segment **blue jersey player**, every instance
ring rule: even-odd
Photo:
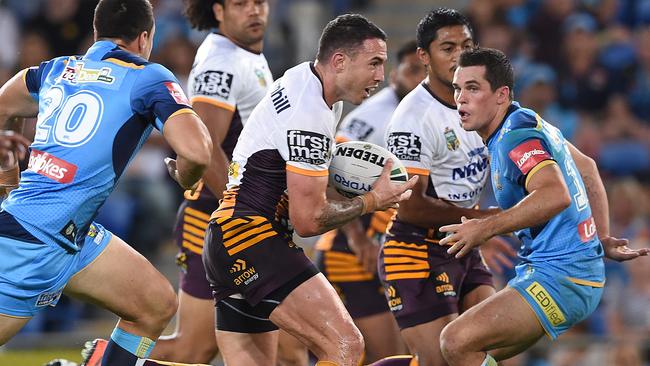
[[[19,73],[0,89],[0,123],[14,117],[38,117],[34,141],[30,147],[29,166],[22,174],[19,187],[12,191],[2,205],[0,218],[0,344],[4,344],[36,313],[48,306],[55,306],[62,291],[107,308],[121,317],[108,345],[102,361],[104,366],[141,364],[176,310],[176,299],[171,285],[147,260],[92,220],[130,161],[154,128],[159,129],[179,157],[167,162],[170,173],[186,190],[198,181],[210,159],[211,140],[203,124],[190,107],[174,76],[161,65],[149,62],[155,28],[152,7],[148,0],[100,0],[95,10],[94,20],[95,42],[84,55],[57,58]]]
[[[603,255],[618,260],[626,260],[649,254],[647,249],[635,251],[625,247],[626,241],[610,237],[607,198],[594,161],[581,153],[562,137],[560,132],[533,111],[519,106],[512,97],[513,75],[512,66],[504,54],[497,50],[477,48],[462,53],[454,77],[455,98],[463,129],[478,132],[488,146],[494,194],[502,211],[486,218],[468,220],[463,218],[461,224],[449,225],[439,229],[449,234],[440,244],[452,246],[447,250],[459,258],[494,235],[514,232],[522,242],[519,254],[522,261],[517,267],[517,274],[504,289],[466,312],[448,325],[441,334],[441,351],[450,366],[496,365],[496,361],[506,359],[525,350],[545,334],[553,339],[592,313],[600,301],[605,280]]]

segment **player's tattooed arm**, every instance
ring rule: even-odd
[[[401,184],[390,183],[389,174],[393,162],[388,162],[385,166],[372,191],[364,195],[350,199],[327,199],[326,192],[328,176],[312,177],[305,176],[289,171],[287,173],[287,184],[289,195],[289,202],[290,218],[296,232],[302,236],[311,236],[318,235],[343,225],[363,214],[392,207],[396,207],[397,203],[409,198],[411,193],[410,188],[417,182],[417,177],[411,178],[407,183]]]

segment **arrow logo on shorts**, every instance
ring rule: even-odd
[[[232,273],[238,272],[247,268],[246,260],[238,259],[234,262],[236,263],[230,268],[229,272]]]

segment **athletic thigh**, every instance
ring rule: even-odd
[[[484,301],[470,308],[447,326],[443,333],[443,341],[462,342],[463,348],[477,352],[482,351],[489,351],[504,348],[516,349],[521,346],[532,344],[544,335],[544,331],[535,313],[531,307],[517,291],[512,288],[507,287]]]
[[[72,277],[65,288],[65,292],[73,296],[95,304],[111,311],[127,321],[135,321],[142,317],[148,316],[159,309],[164,309],[166,313],[170,307],[176,309],[176,298],[172,287],[168,280],[145,258],[117,236],[112,235],[107,247],[102,254]]]
[[[15,317],[4,315],[0,315],[0,346],[4,345],[8,341],[32,318],[29,317]]]
[[[261,333],[242,333],[218,330],[216,335],[218,345],[225,364],[230,365],[265,366],[276,364],[278,337],[278,331],[273,331]]]
[[[320,272],[297,287],[274,309],[269,319],[279,327],[297,338],[318,356],[339,348],[341,346],[337,342],[348,337],[356,337],[360,335],[350,316],[333,288]]]

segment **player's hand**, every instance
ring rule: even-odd
[[[504,268],[514,268],[514,260],[517,256],[516,250],[505,240],[499,237],[494,237],[487,240],[480,248],[481,255],[490,270],[494,273],[499,274],[503,273]]]
[[[632,249],[628,247],[629,241],[626,239],[620,239],[610,236],[606,236],[600,239],[602,244],[605,252],[605,256],[610,259],[621,262],[629,260],[634,259],[641,256],[648,256],[650,253],[650,248]]]
[[[373,189],[364,196],[365,209],[365,213],[376,211],[382,211],[391,208],[398,208],[398,203],[409,199],[412,193],[411,189],[419,179],[417,175],[413,176],[405,183],[394,183],[390,181],[390,175],[393,165],[392,159],[388,159],[383,168],[381,175],[373,185]]]
[[[461,258],[467,254],[474,248],[486,242],[491,236],[487,232],[486,228],[481,223],[481,219],[468,219],[463,216],[460,224],[445,225],[438,230],[441,232],[451,233],[440,241],[439,245],[451,245],[451,247],[446,251],[457,258]]]
[[[198,187],[201,180],[196,182],[190,186],[184,186],[181,182],[177,168],[177,164],[176,160],[168,157],[164,159],[169,175],[180,185],[180,186],[186,190],[190,190],[190,195],[193,195]]]
[[[371,273],[377,273],[377,263],[380,247],[375,241],[365,235],[362,235],[355,239],[348,238],[348,242],[351,250],[355,253],[359,262],[365,270]]]
[[[0,157],[4,158],[8,154],[12,152],[16,153],[19,159],[24,159],[29,146],[32,143],[22,135],[11,130],[0,130]]]

